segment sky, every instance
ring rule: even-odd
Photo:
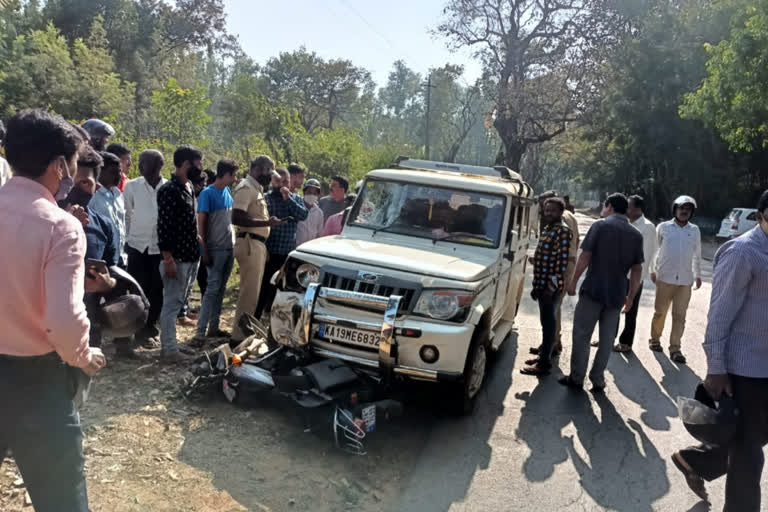
[[[370,71],[375,82],[380,86],[384,85],[395,61],[401,59],[412,69],[424,76],[430,67],[438,67],[448,63],[464,65],[464,78],[469,84],[481,75],[481,64],[467,51],[453,53],[447,48],[443,37],[430,33],[440,22],[445,0],[225,0],[230,32],[236,34],[244,51],[257,62],[261,64],[280,53],[297,49],[302,45],[326,59],[339,58],[351,60],[354,64]]]

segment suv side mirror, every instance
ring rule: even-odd
[[[504,259],[505,259],[511,262],[514,262],[515,256],[515,251],[510,249],[504,253]]]

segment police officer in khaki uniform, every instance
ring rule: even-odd
[[[270,232],[270,227],[280,225],[281,221],[275,217],[270,217],[264,195],[270,183],[274,169],[274,163],[270,157],[263,155],[255,158],[251,163],[248,175],[236,187],[233,196],[232,224],[237,226],[237,237],[234,249],[234,255],[239,264],[241,283],[232,337],[234,341],[241,341],[245,336],[238,325],[242,313],[254,314],[258,302],[265,265],[268,255],[265,244]]]

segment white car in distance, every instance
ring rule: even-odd
[[[757,225],[757,210],[752,208],[734,208],[726,218],[722,221],[720,229],[716,236],[719,241],[723,241],[735,238],[745,233]]]

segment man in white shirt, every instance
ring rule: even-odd
[[[672,330],[670,338],[670,358],[676,363],[685,364],[686,360],[681,351],[681,341],[684,330],[687,310],[690,300],[692,286],[695,280],[697,290],[701,287],[701,237],[699,227],[689,222],[696,209],[696,201],[691,196],[679,196],[672,205],[673,219],[659,224],[657,228],[657,241],[658,249],[651,277],[657,288],[654,314],[651,330],[650,349],[656,351],[662,351],[660,339],[663,331],[668,309],[672,305]]]
[[[136,334],[137,341],[146,347],[153,348],[159,347],[157,324],[162,307],[163,288],[159,269],[162,258],[158,245],[157,225],[158,211],[156,195],[157,191],[167,180],[162,177],[161,172],[164,165],[163,155],[159,151],[150,149],[142,152],[139,158],[139,170],[142,176],[128,182],[125,187],[124,196],[126,212],[126,251],[128,255],[128,271],[141,285],[150,303],[148,318],[145,327]]]
[[[644,198],[638,195],[634,195],[629,198],[629,205],[627,213],[631,225],[640,231],[643,237],[644,262],[642,266],[642,275],[643,283],[650,278],[650,267],[655,258],[657,234],[655,225],[644,216]],[[636,321],[643,288],[642,283],[634,298],[632,307],[625,315],[624,329],[619,337],[618,343],[614,346],[614,351],[623,353],[632,351],[633,344],[636,328]]]
[[[126,238],[125,219],[125,206],[123,196],[118,187],[121,175],[120,160],[116,155],[106,152],[100,153],[105,163],[99,176],[100,186],[89,203],[90,208],[111,220],[117,229],[114,234],[116,238],[119,258],[119,266],[125,268],[126,257],[124,251]]]
[[[314,179],[309,179],[304,186],[303,191],[303,198],[305,205],[309,211],[307,219],[301,221],[297,224],[296,243],[297,247],[310,240],[323,236],[324,228],[324,215],[317,203],[321,192],[321,186],[318,180]]]

